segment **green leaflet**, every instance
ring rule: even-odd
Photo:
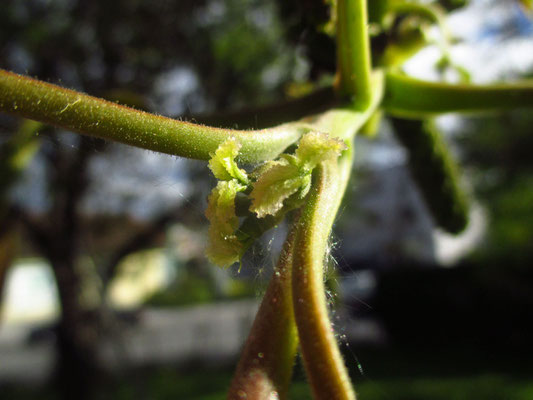
[[[209,167],[217,179],[220,180],[228,181],[232,179],[236,179],[245,184],[247,184],[248,180],[246,172],[238,167],[235,161],[235,159],[241,147],[235,138],[231,137],[221,144],[217,149],[209,162]]]
[[[217,185],[210,194],[208,200],[208,206],[205,214],[210,223],[208,234],[208,244],[206,252],[210,261],[215,264],[224,267],[228,267],[234,263],[239,261],[245,249],[244,245],[240,242],[235,234],[239,226],[239,220],[235,212],[235,197],[237,193],[245,190],[246,186],[239,183],[236,179],[225,181],[219,181]]]
[[[283,155],[279,161],[270,161],[261,167],[260,174],[257,180],[253,185],[253,189],[250,195],[252,202],[250,210],[256,213],[259,218],[278,213],[283,206],[283,202],[297,192],[299,198],[304,198],[309,189],[311,180],[311,173],[318,163],[337,158],[346,147],[343,142],[326,134],[318,132],[310,132],[302,137],[294,155]]]

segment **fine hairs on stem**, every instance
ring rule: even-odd
[[[533,107],[533,81],[481,85],[429,82],[407,76],[401,69],[405,55],[428,44],[419,24],[411,27],[409,16],[435,23],[442,29],[443,37],[439,51],[451,63],[449,51],[450,35],[445,25],[446,11],[438,3],[429,5],[402,1],[336,0],[328,3],[330,21],[336,28],[325,35],[324,21],[313,27],[336,48],[336,74],[334,84],[316,85],[315,91],[303,97],[245,112],[199,117],[200,122],[233,127],[232,117],[252,124],[259,112],[264,122],[255,130],[228,129],[177,120],[119,105],[105,100],[0,69],[0,112],[35,121],[22,124],[1,163],[5,168],[0,193],[6,193],[15,177],[35,153],[35,131],[44,123],[83,134],[155,151],[209,162],[209,167],[218,181],[208,200],[207,217],[211,223],[207,256],[222,268],[238,262],[254,240],[287,217],[291,219],[291,227],[245,345],[228,393],[229,400],[287,400],[295,356],[299,348],[314,400],[355,400],[355,394],[329,319],[324,284],[324,261],[329,237],[352,170],[354,154],[354,138],[359,132],[376,131],[382,116],[391,117],[396,134],[408,149],[417,180],[437,224],[453,233],[459,233],[468,223],[468,202],[461,190],[457,169],[439,132],[431,128],[428,121],[436,115],[452,112],[495,112],[524,107]],[[371,49],[368,14],[372,15],[372,29],[388,40]],[[5,227],[0,238],[0,245],[11,245],[10,233]],[[241,168],[244,163],[256,168]]]

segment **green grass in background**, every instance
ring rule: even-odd
[[[392,347],[387,349],[356,349],[357,359],[352,354],[346,355],[347,364],[352,367],[351,374],[360,400],[533,400],[533,366],[530,362],[532,352],[517,348],[506,350],[495,348],[486,350],[470,348],[397,348]],[[203,364],[192,364],[186,367],[154,366],[137,369],[126,375],[102,385],[99,400],[221,400],[225,398],[233,372],[231,368],[219,369]],[[0,387],[0,398],[22,400],[36,399],[53,400],[58,398],[57,393],[49,387],[43,388]],[[290,390],[290,400],[311,400],[311,393],[305,379],[302,365],[296,365],[295,378]],[[364,376],[356,369],[358,360],[362,363]]]

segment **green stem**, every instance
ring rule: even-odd
[[[375,89],[371,103],[364,111],[342,110],[333,110],[321,116],[313,122],[313,126],[344,140],[348,148],[339,158],[338,163],[332,162],[320,165],[316,171],[312,188],[300,219],[300,228],[297,232],[293,265],[293,276],[292,285],[294,310],[301,350],[307,374],[316,399],[355,399],[355,394],[350,383],[349,377],[334,336],[328,314],[323,278],[324,260],[329,234],[338,209],[350,178],[353,160],[353,140],[355,135],[368,120],[377,108],[382,98],[383,86],[382,76],[378,71],[374,76],[374,85]]]
[[[295,234],[298,224],[294,223],[292,228],[288,235],[277,265],[258,312],[241,356],[228,395],[228,399],[266,400],[277,399],[286,399],[291,376],[298,342],[292,304],[291,275]]]
[[[191,158],[207,160],[220,144],[231,136],[236,137],[242,146],[239,155],[239,162],[250,163],[257,162],[273,158],[298,139],[308,129],[297,123],[290,123],[266,130],[249,131],[214,128],[171,119],[140,111],[30,78],[12,73],[4,70],[0,70],[0,111],[50,124],[84,134],[161,152]]]
[[[365,109],[360,110],[351,108],[335,108],[311,118],[305,120],[313,129],[323,132],[327,132],[331,135],[344,140],[347,144],[351,143],[355,135],[364,125],[378,109],[383,98],[384,88],[384,76],[381,70],[376,70],[372,75],[372,83],[373,91],[371,95],[371,100]]]
[[[485,85],[453,84],[423,81],[397,72],[390,72],[386,74],[385,85],[386,90],[383,105],[388,112],[394,115],[421,119],[435,114],[453,112],[470,112],[507,110],[524,107],[533,107],[533,81],[523,81],[514,83]]]
[[[300,220],[300,228],[297,234],[295,248],[292,285],[294,310],[301,350],[306,370],[315,399],[347,400],[356,398],[349,377],[334,336],[329,318],[323,280],[324,262],[329,234],[351,174],[353,159],[353,140],[355,135],[371,116],[378,106],[382,98],[383,80],[378,72],[374,78],[375,90],[371,104],[363,111],[343,110],[333,110],[320,116],[312,125],[333,135],[344,139],[348,148],[336,163],[327,163],[317,168],[312,188]]]
[[[312,188],[306,205],[303,209],[296,241],[293,268],[293,298],[294,310],[305,368],[315,399],[342,400],[355,399],[355,395],[329,320],[323,277],[324,263],[328,239],[340,198],[339,194],[342,190],[339,167],[336,162],[327,162],[321,164],[316,171]]]
[[[371,101],[372,97],[370,44],[369,43],[367,13],[367,4],[366,0],[338,0],[337,5],[337,56],[339,79],[339,87],[341,94],[353,96],[354,102],[356,107],[362,109],[366,108]]]

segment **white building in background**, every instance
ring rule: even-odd
[[[8,271],[4,291],[3,298],[0,304],[0,326],[16,324],[42,323],[57,319],[60,313],[59,306],[57,289],[52,271],[50,267],[43,259],[34,258],[16,260]]]
[[[51,267],[44,259],[38,258],[17,259],[8,271],[3,299],[0,304],[0,328],[7,325],[35,325],[46,324],[57,320],[61,312],[57,288]],[[151,295],[165,287],[171,282],[174,271],[169,265],[168,258],[164,249],[151,249],[131,254],[121,262],[117,277],[111,282],[107,292],[109,304],[118,309],[131,309],[139,306]],[[80,296],[85,304],[89,306],[98,304],[100,300],[99,283],[98,277],[90,271],[94,267],[87,257],[80,263],[86,277]]]

